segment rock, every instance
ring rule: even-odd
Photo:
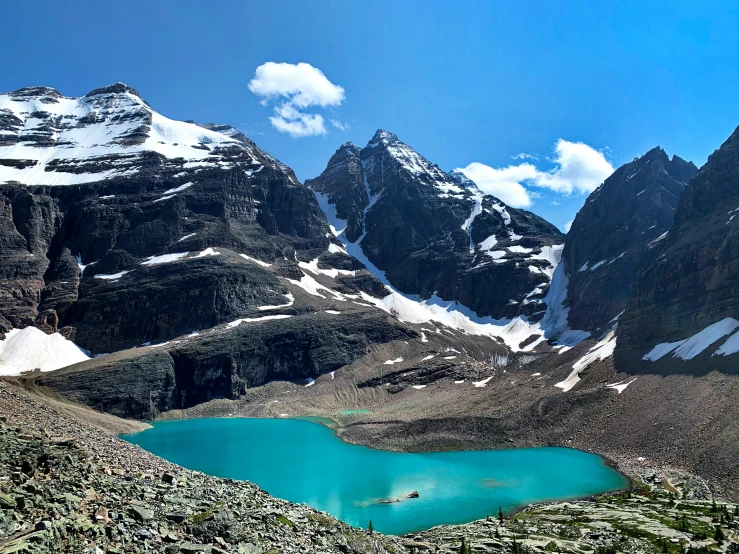
[[[571,328],[594,332],[604,327],[625,310],[635,280],[656,259],[657,251],[653,243],[672,227],[679,198],[685,186],[698,170],[695,165],[674,155],[671,160],[662,148],[654,148],[642,156],[620,167],[597,189],[588,197],[584,205],[577,214],[567,235],[562,256],[568,276],[569,322]]]
[[[174,551],[182,554],[210,554],[212,551],[212,546],[204,544],[183,543],[176,545],[177,550]]]
[[[162,481],[167,484],[174,486],[178,485],[177,484],[177,480],[175,476],[169,473],[164,473],[162,476]]]
[[[151,509],[143,506],[137,505],[132,505],[130,511],[134,518],[139,521],[145,521],[150,520],[154,518],[154,511]]]
[[[94,517],[95,521],[101,521],[105,523],[109,523],[110,519],[108,511],[105,507],[101,506],[96,510]]]
[[[362,150],[351,143],[343,144],[330,159],[324,172],[317,178],[307,180],[305,184],[323,196],[335,209],[338,217],[347,221],[345,235],[350,242],[362,237],[362,251],[373,264],[385,272],[387,279],[401,291],[428,299],[434,294],[445,300],[457,300],[481,316],[506,317],[537,312],[548,288],[553,267],[547,257],[558,260],[559,249],[554,253],[550,247],[564,243],[562,232],[532,213],[508,207],[495,197],[483,195],[469,179],[459,174],[447,174],[386,131],[379,130]],[[342,279],[348,289],[372,284]],[[497,262],[487,253],[499,251]]]
[[[739,311],[739,230],[739,214],[736,210],[739,206],[739,128],[737,128],[690,181],[678,202],[673,225],[668,234],[655,247],[658,251],[657,260],[638,278],[630,304],[619,321],[618,338],[615,355],[616,366],[632,373],[640,371],[667,373],[680,372],[702,374],[716,369],[736,374],[738,366],[736,356],[712,355],[722,343],[718,343],[693,360],[683,361],[667,354],[656,364],[642,359],[656,344],[680,341],[727,317],[736,318]]]
[[[410,499],[413,498],[419,498],[419,492],[417,491],[412,491],[405,496]]]

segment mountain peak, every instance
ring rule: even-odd
[[[121,82],[116,82],[116,83],[103,87],[95,89],[86,94],[85,97],[90,97],[107,94],[118,94],[129,93],[138,97],[141,98],[141,97],[137,90]]]
[[[61,93],[57,90],[51,87],[43,86],[33,86],[31,87],[25,87],[8,93],[9,96],[13,98],[40,97],[49,97],[58,98],[62,97]]]
[[[394,142],[398,141],[398,137],[394,134],[389,132],[382,129],[378,129],[370,141],[368,145],[373,147],[381,142],[385,144],[389,142]]]

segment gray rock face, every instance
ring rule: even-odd
[[[68,398],[106,412],[123,417],[150,419],[165,411],[189,407],[217,398],[236,399],[248,388],[258,386],[273,380],[303,380],[316,377],[350,364],[365,355],[370,344],[413,338],[417,334],[381,312],[336,315],[308,314],[281,320],[266,321],[250,325],[243,324],[236,328],[166,346],[131,350],[99,358],[39,376],[36,382],[40,385],[52,388]]]
[[[673,227],[660,243],[658,258],[637,281],[632,300],[621,319],[616,355],[617,367],[634,369],[650,364],[641,358],[657,344],[682,340],[727,317],[739,319],[739,229],[739,171],[739,128],[709,158],[687,186],[678,203]],[[737,371],[736,356],[711,356],[716,347],[707,350],[704,356],[691,365],[668,355],[659,366],[665,371],[692,371],[706,372],[712,369]]]
[[[662,148],[654,148],[644,155],[617,169],[597,190],[592,193],[578,213],[566,238],[563,257],[569,278],[568,296],[570,302],[569,323],[572,328],[594,331],[606,325],[625,309],[635,279],[655,258],[655,243],[671,228],[679,198],[686,184],[697,172],[695,165],[676,156],[669,158]]]
[[[445,173],[388,132],[379,130],[363,150],[350,143],[341,146],[330,160],[325,171],[316,179],[305,181],[307,185],[327,200],[338,217],[346,222],[345,237],[350,242],[360,241],[363,253],[375,266],[384,271],[388,280],[401,291],[429,298],[435,293],[444,300],[457,300],[480,315],[511,316],[542,311],[541,301],[547,291],[554,263],[559,260],[559,250],[550,247],[563,244],[563,236],[554,226],[529,212],[510,208],[494,197],[482,193],[465,177]]]
[[[228,125],[177,123],[156,113],[131,88],[121,83],[93,91],[82,98],[67,98],[50,88],[29,88],[1,96],[0,125],[5,146],[20,144],[37,159],[28,164],[14,157],[15,148],[5,149],[0,171],[0,229],[0,332],[33,324],[51,333],[59,328],[81,346],[95,352],[109,352],[151,341],[159,341],[234,319],[251,312],[258,305],[284,303],[286,288],[275,276],[239,253],[259,260],[294,259],[296,252],[326,249],[328,225],[312,193],[298,183],[292,171]],[[171,261],[160,256],[178,253]]]

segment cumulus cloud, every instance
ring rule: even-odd
[[[274,115],[268,119],[278,131],[287,133],[294,137],[303,137],[327,134],[323,116],[309,112],[307,108],[339,106],[345,98],[344,89],[330,81],[321,70],[307,63],[290,64],[286,63],[267,62],[256,68],[254,77],[248,85],[249,90],[256,95],[262,97],[261,104],[266,106],[271,102],[279,102],[274,108]]]
[[[509,166],[505,168],[494,168],[478,162],[473,162],[467,166],[459,169],[484,192],[495,196],[510,206],[518,208],[525,208],[531,206],[532,200],[529,191],[521,184],[535,177],[537,170],[533,165],[526,163],[515,166]]]
[[[526,187],[545,188],[564,195],[582,194],[591,192],[601,184],[613,171],[613,167],[601,152],[582,142],[571,142],[560,138],[556,143],[551,161],[555,166],[548,170],[541,170],[531,163],[527,162],[496,168],[474,161],[466,167],[460,169],[467,177],[474,181],[483,192],[494,195],[513,207],[525,208],[530,206],[537,194]],[[514,159],[522,159],[528,155],[518,154]]]
[[[547,188],[562,194],[569,195],[576,193],[589,193],[596,189],[605,179],[613,173],[614,168],[605,157],[603,153],[582,142],[570,142],[560,138],[555,145],[553,160],[555,168],[546,172],[542,172],[530,183],[535,186]]]
[[[347,123],[343,123],[339,120],[335,119],[331,119],[330,122],[333,126],[341,131],[345,131],[350,129],[350,125]]]
[[[566,223],[565,223],[564,227],[565,233],[568,233],[570,230],[572,226],[573,222],[573,220],[571,220]]]

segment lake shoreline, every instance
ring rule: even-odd
[[[294,502],[308,502],[318,509],[327,511],[353,525],[372,519],[378,531],[397,535],[426,530],[437,525],[466,524],[497,512],[501,506],[507,516],[536,503],[574,501],[631,489],[632,481],[598,454],[558,446],[425,452],[399,452],[346,442],[324,421],[298,416],[292,418],[192,418],[154,422],[153,430],[121,437],[184,467],[218,476],[253,482],[275,496]],[[411,490],[420,492],[420,501],[409,500],[400,512],[373,511],[373,506],[391,504],[372,500],[394,498]],[[292,468],[283,470],[274,462],[283,459],[300,460],[300,473],[296,475]],[[343,492],[340,507],[319,499],[333,495],[331,486]],[[343,477],[336,469],[344,466],[365,468],[360,477],[352,473]],[[376,468],[395,467],[399,465],[415,468],[402,470],[397,475]],[[266,447],[271,452],[267,463],[262,456],[250,457],[252,451],[262,452]],[[322,458],[331,459],[336,468],[326,475]],[[446,476],[427,490],[432,478],[440,470]],[[223,457],[227,451],[229,457],[238,456],[238,467]],[[332,484],[327,488],[319,483],[327,476]],[[411,481],[397,480],[404,475],[413,476]],[[296,436],[289,439],[285,432],[296,432]],[[199,445],[198,449],[190,448],[193,441]],[[249,446],[240,451],[238,444]],[[450,500],[455,507],[450,513]],[[293,444],[304,445],[296,450]],[[393,488],[382,489],[391,483]],[[268,445],[261,443],[268,437]]]

